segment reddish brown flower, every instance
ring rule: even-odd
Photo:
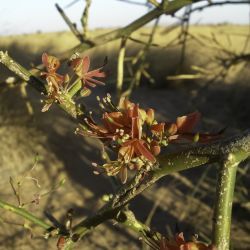
[[[123,158],[126,163],[130,162],[132,158],[136,157],[140,157],[142,156],[146,158],[148,160],[154,163],[156,160],[153,154],[151,153],[147,143],[143,140],[137,139],[131,139],[122,144],[122,145],[119,151],[119,156]]]
[[[195,134],[194,129],[200,121],[201,115],[199,112],[195,112],[179,117],[178,116],[175,123],[166,123],[165,127],[165,131],[169,134],[168,139],[171,142],[187,140],[192,141],[206,142],[217,139],[220,135],[220,133],[211,134],[207,133],[196,133]]]
[[[161,150],[161,148],[158,142],[154,140],[150,143],[150,150],[153,154],[155,156],[159,155]]]
[[[56,72],[60,66],[60,62],[56,57],[46,54],[48,53],[43,53],[42,57],[42,61],[44,65],[46,68],[47,72],[41,72],[41,76],[46,78],[46,80],[48,84],[48,100],[46,100],[46,103],[42,109],[42,113],[48,110],[55,100],[59,100],[59,94],[61,90],[63,90],[65,83],[67,83],[69,79],[68,75],[61,75],[57,73]]]
[[[59,250],[63,250],[66,244],[66,238],[64,236],[60,236],[58,239],[57,244],[57,249]]]
[[[124,110],[128,121],[127,125],[130,129],[130,133],[129,134],[131,139],[128,140],[122,144],[120,149],[119,152],[119,156],[123,158],[126,162],[130,162],[133,158],[142,156],[146,159],[154,163],[156,160],[154,156],[150,151],[150,147],[146,141],[142,139],[142,124],[143,122],[141,116],[140,118],[139,106],[132,103],[129,103],[124,100],[124,107],[128,109]]]
[[[80,58],[81,57],[73,59],[69,62],[77,76],[81,79],[83,86],[87,85],[91,87],[96,87],[96,85],[105,85],[105,83],[99,80],[95,79],[96,78],[102,78],[106,77],[105,71],[104,73],[103,70],[103,66],[97,69],[90,71],[89,72],[90,64],[90,59],[88,56],[84,56],[86,57]]]
[[[67,80],[67,76],[64,76],[57,73],[56,72],[60,66],[60,62],[56,57],[46,54],[48,53],[43,53],[42,57],[42,61],[44,65],[46,68],[47,72],[42,72],[41,75],[46,77],[46,81],[48,82],[49,86],[53,88],[53,90],[58,91],[59,91],[61,85]]]
[[[213,248],[211,245],[209,246],[201,242],[195,241],[188,241],[190,242],[185,241],[183,234],[184,233],[179,233],[181,234],[177,234],[174,239],[170,240],[166,240],[165,238],[162,238],[160,244],[160,250],[212,250]]]
[[[158,124],[154,124],[151,126],[151,130],[153,134],[160,134],[164,133],[165,127],[165,123],[156,123]]]
[[[169,141],[171,141],[179,139],[190,139],[192,140],[195,134],[194,135],[193,130],[199,121],[201,116],[199,112],[194,112],[187,115],[179,117],[177,117],[176,122],[171,124],[166,124],[166,129],[169,135]]]
[[[126,133],[130,133],[129,132],[131,129],[130,122],[129,118],[126,113],[118,112],[105,112],[103,115],[102,120],[104,125],[106,129],[112,133],[116,133],[118,129],[119,130],[123,130],[125,134]]]
[[[143,110],[138,108],[140,107],[124,98],[121,98],[117,111],[111,112],[105,112],[102,117],[102,126],[98,125],[90,118],[86,118],[85,121],[88,127],[86,130],[81,129],[78,133],[89,136],[102,138],[105,142],[113,141],[113,147],[118,151],[118,158],[116,162],[108,163],[103,165],[109,175],[114,175],[119,174],[123,183],[126,182],[127,176],[127,169],[139,169],[146,164],[153,164],[156,160],[155,155],[159,154],[159,146],[157,142],[151,143],[147,139],[147,135],[142,133],[143,125],[147,117],[147,113]],[[153,121],[152,110],[149,113],[151,121]]]
[[[170,240],[163,237],[159,240],[153,239],[149,239],[148,244],[149,242],[149,244],[153,250],[215,250],[215,247],[212,245],[208,245],[202,242],[196,240],[194,241],[185,241],[183,234],[184,233],[179,233],[172,239],[171,238]]]

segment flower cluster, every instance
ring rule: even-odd
[[[153,250],[215,250],[215,247],[212,245],[208,245],[195,239],[192,241],[186,241],[183,235],[183,233],[179,233],[178,235],[177,233],[173,239],[168,239],[164,237],[162,237],[159,239],[151,238],[146,240],[146,242],[150,247]]]
[[[42,62],[46,69],[46,72],[42,72],[41,76],[45,78],[48,84],[47,92],[48,92],[46,103],[42,109],[43,112],[47,111],[53,103],[53,102],[58,101],[60,104],[61,94],[68,94],[74,87],[79,82],[81,82],[81,88],[76,91],[80,92],[82,96],[88,96],[91,92],[89,87],[96,87],[96,85],[106,85],[101,81],[95,78],[103,78],[107,75],[103,71],[103,66],[95,70],[89,71],[90,65],[90,60],[88,56],[82,58],[76,55],[69,61],[68,65],[73,69],[74,75],[70,77],[68,74],[63,75],[56,73],[60,66],[60,63],[59,59],[46,53],[43,53],[42,58]]]
[[[102,165],[108,175],[113,176],[119,174],[122,183],[126,183],[128,170],[139,170],[142,168],[149,169],[153,167],[156,162],[156,157],[160,152],[162,147],[166,146],[171,142],[183,141],[206,140],[210,137],[205,134],[198,135],[192,131],[200,119],[200,113],[196,112],[177,118],[175,122],[171,123],[163,123],[159,122],[155,119],[154,110],[152,109],[145,110],[140,108],[139,105],[131,102],[125,98],[121,98],[118,106],[116,107],[113,103],[109,94],[101,100],[98,96],[99,105],[104,111],[101,118],[102,124],[98,125],[91,116],[86,117],[85,120],[86,126],[84,127],[78,128],[76,132],[84,136],[100,138],[105,144],[113,149],[117,154],[117,158],[113,161],[109,161]]]

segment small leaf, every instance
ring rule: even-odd
[[[124,166],[122,166],[120,170],[119,175],[121,181],[124,185],[126,183],[128,175],[127,174],[127,168]]]

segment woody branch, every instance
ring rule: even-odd
[[[129,37],[132,33],[145,25],[155,19],[164,14],[168,15],[172,15],[177,11],[183,7],[192,3],[202,1],[200,0],[175,0],[170,2],[168,1],[163,1],[163,3],[149,12],[128,25],[124,27],[102,35],[97,36],[90,41],[84,42],[78,45],[74,48],[69,51],[66,52],[61,55],[63,57],[68,57],[68,56],[73,54],[74,53],[81,53],[88,49],[93,48],[91,47],[99,46],[104,44],[118,39],[123,38]]]
[[[98,211],[95,215],[84,220],[75,226],[71,244],[73,245],[75,240],[76,242],[85,235],[92,229],[107,220],[116,219],[117,215],[122,208],[135,197],[163,177],[174,172],[180,171],[210,163],[219,161],[229,155],[233,156],[235,162],[241,162],[250,156],[250,132],[247,131],[241,135],[208,145],[200,146],[187,150],[171,154],[165,154],[160,157],[159,158],[160,167],[149,172],[148,177],[145,182],[139,183],[137,182],[136,177],[125,187],[123,187],[117,192],[125,195],[120,195],[115,204],[112,199],[105,207]],[[227,201],[224,206],[228,205]],[[223,228],[221,232],[225,232]],[[226,230],[228,230],[227,226]]]

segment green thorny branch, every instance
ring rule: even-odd
[[[232,207],[234,194],[234,190],[236,177],[237,168],[240,162],[235,156],[234,154],[228,154],[221,162],[221,166],[218,178],[216,196],[216,201],[214,213],[213,228],[213,242],[217,249],[222,250],[226,250],[230,249],[230,234],[232,211]]]
[[[186,150],[169,154],[165,154],[159,157],[157,166],[146,174],[142,171],[137,174],[132,180],[125,185],[121,187],[109,202],[93,216],[84,220],[74,227],[73,231],[68,239],[68,243],[69,247],[81,238],[92,229],[107,220],[114,219],[123,223],[133,229],[142,232],[146,228],[135,219],[131,220],[128,224],[124,216],[122,221],[120,216],[123,211],[124,206],[140,193],[164,176],[174,172],[183,170],[213,162],[221,162],[221,159],[225,159],[223,165],[221,172],[221,176],[218,187],[218,198],[215,211],[214,238],[214,242],[219,250],[227,250],[229,245],[225,246],[225,241],[229,240],[231,210],[234,178],[236,169],[236,165],[245,159],[250,156],[250,132],[248,131],[239,136],[210,144],[199,146]],[[39,79],[35,77],[27,70],[7,55],[9,54],[0,51],[0,62],[22,79],[28,83],[40,92],[46,93],[46,85]],[[84,114],[68,96],[63,96],[63,102],[59,104],[65,111],[81,123],[83,119],[79,119]],[[31,218],[32,222],[36,222],[32,217],[24,216],[15,209],[10,210],[28,219]],[[50,225],[41,222],[44,228]],[[226,224],[220,222],[228,220]]]
[[[92,0],[88,0],[84,1],[86,2],[84,10],[82,15],[81,20],[83,31],[83,38],[85,41],[88,37],[88,35],[89,29],[88,31],[89,15],[89,11],[91,4]]]
[[[130,201],[139,194],[143,192],[146,188],[152,185],[162,177],[171,173],[203,165],[208,163],[217,162],[222,158],[228,155],[234,159],[234,163],[243,161],[245,159],[250,156],[250,132],[248,131],[236,137],[206,145],[194,147],[194,148],[170,154],[165,154],[158,158],[159,166],[147,173],[147,176],[142,179],[142,174],[141,172],[136,175],[133,180],[124,186],[114,195],[112,200],[94,216],[87,219],[78,224],[74,229],[74,239],[78,239],[82,237],[92,229],[106,220],[115,218],[118,212]],[[227,205],[227,200],[224,200],[224,204]],[[218,246],[217,241],[213,242]],[[224,228],[220,230],[224,232]],[[217,234],[216,229],[214,234]],[[221,250],[222,248],[217,249]]]
[[[56,3],[55,6],[58,11],[65,22],[69,27],[71,31],[76,37],[80,42],[84,42],[83,36],[79,31],[74,23],[72,23],[68,16],[65,13],[61,7]]]
[[[88,49],[93,47],[102,45],[109,42],[119,39],[123,39],[127,38],[135,31],[142,27],[148,23],[164,14],[169,15],[173,15],[177,11],[183,7],[195,2],[199,2],[202,0],[178,0],[168,1],[164,0],[160,5],[139,18],[128,25],[124,27],[102,35],[97,36],[90,40],[87,40],[82,42],[74,48],[60,56],[68,58],[74,53],[81,53]]]
[[[148,66],[147,62],[146,64],[146,59],[154,38],[160,18],[159,16],[155,21],[154,25],[153,26],[147,42],[143,48],[139,51],[135,57],[131,59],[131,65],[129,65],[132,77],[129,86],[127,90],[123,92],[122,96],[130,96],[131,93],[134,87],[138,87],[141,80],[142,75],[143,76],[147,78],[151,84],[152,84],[156,83],[147,70]],[[132,66],[136,67],[135,68],[134,74],[133,71]]]
[[[86,0],[86,4],[81,18],[81,22],[83,30],[83,33],[80,32],[77,28],[75,23],[72,23],[70,19],[59,5],[56,2],[55,6],[58,11],[63,19],[70,29],[71,31],[81,43],[83,43],[87,41],[88,33],[88,27],[89,11],[91,3],[91,0]]]
[[[6,210],[16,214],[20,216],[30,222],[37,225],[47,231],[50,231],[53,227],[44,221],[35,216],[24,209],[20,207],[15,206],[3,201],[3,200],[0,199],[0,207]]]

